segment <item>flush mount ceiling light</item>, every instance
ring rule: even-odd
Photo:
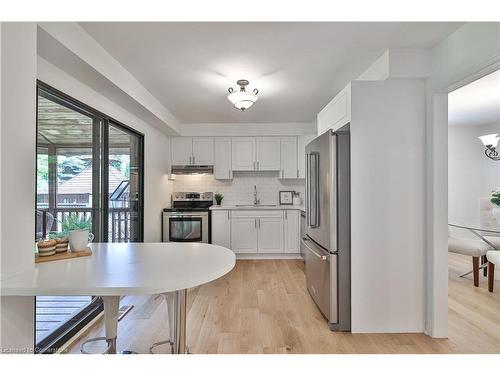
[[[257,95],[259,91],[256,89],[253,90],[254,93],[246,92],[245,87],[249,84],[248,80],[241,79],[236,82],[240,87],[240,92],[234,92],[233,88],[229,86],[228,92],[229,90],[228,100],[239,110],[243,111],[251,107],[258,99]]]
[[[496,150],[498,143],[500,138],[495,134],[487,134],[489,135],[485,135],[478,137],[486,148],[485,153],[486,156],[491,159],[499,162],[500,158],[499,154]]]

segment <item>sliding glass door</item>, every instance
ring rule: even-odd
[[[143,224],[143,136],[97,111],[39,82],[37,104],[37,156],[36,217],[35,239],[61,236],[71,220],[78,219],[86,221],[97,242],[142,242]],[[35,340],[37,352],[51,352],[57,349],[75,333],[102,311],[101,299],[91,296],[45,296],[36,298],[36,326]]]

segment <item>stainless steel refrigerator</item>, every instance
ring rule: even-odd
[[[305,249],[305,268],[307,288],[314,301],[327,320],[331,330],[340,331],[351,331],[350,250],[350,134],[348,125],[335,132],[328,131],[310,142],[306,147],[306,234],[301,238]]]

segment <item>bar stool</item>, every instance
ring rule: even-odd
[[[170,346],[170,351],[173,355],[173,349],[174,339],[173,335],[174,319],[174,310],[175,292],[168,292],[160,294],[164,299],[166,304],[168,317],[169,333],[169,339],[157,342],[151,345],[150,349],[150,353],[154,355],[153,349],[157,347],[162,345],[169,344]]]

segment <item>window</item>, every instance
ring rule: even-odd
[[[140,242],[143,238],[143,136],[123,125],[44,84],[39,81],[37,104],[37,141],[36,218],[35,239],[57,235],[62,231],[62,223],[70,216],[75,215],[90,219],[95,241],[104,242]],[[36,313],[35,332],[36,352],[44,353],[53,352],[103,310],[101,299],[91,296],[46,296],[35,298]]]

